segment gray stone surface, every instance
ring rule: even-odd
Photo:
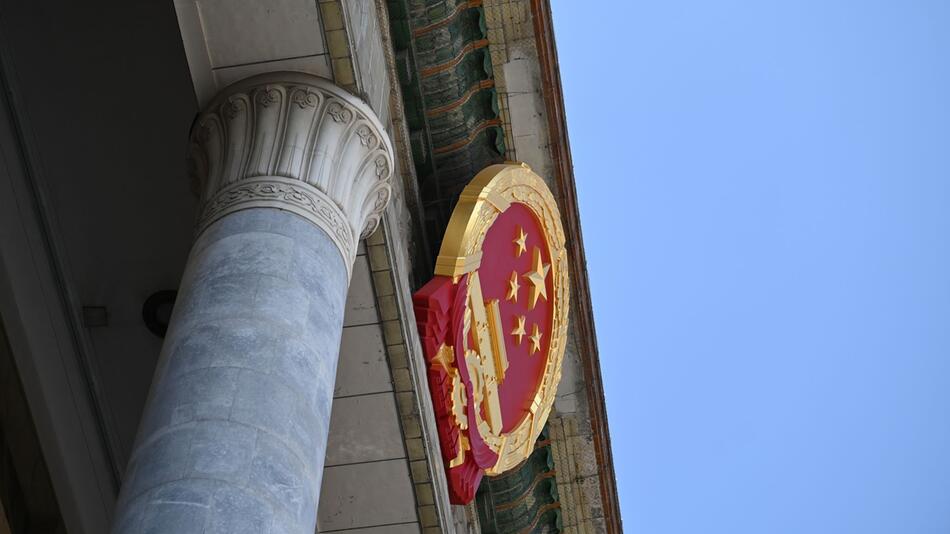
[[[326,468],[324,490],[320,496],[319,525],[321,531],[331,531],[415,523],[417,519],[412,483],[407,462],[403,459],[351,464]]]
[[[346,534],[417,534],[421,532],[419,524],[414,522],[415,523],[397,524],[366,528],[350,529],[345,531]]]
[[[389,97],[389,78],[382,75],[387,69],[382,39],[374,0],[345,0],[341,3],[348,17],[348,29],[350,33],[360,84],[368,102],[384,124],[388,122],[390,115]]]
[[[326,458],[326,467],[355,463],[396,459],[405,457],[403,440],[399,425],[399,419],[395,398],[392,392],[340,398],[334,400]]]
[[[382,330],[380,324],[371,324],[363,326],[344,327],[335,387],[335,396],[342,397],[392,391],[392,380],[387,362]]]
[[[175,0],[181,35],[199,102],[203,106],[221,89],[236,81],[262,72],[289,71],[310,72],[331,79],[333,74],[321,30],[320,11],[316,2],[308,0],[280,0],[264,2],[257,0]]]
[[[353,267],[350,288],[347,297],[344,323],[344,327],[371,324],[379,321],[371,279],[369,264],[365,254],[361,254],[356,257]]]
[[[339,250],[323,231],[300,217],[280,210],[259,208],[236,212],[215,223],[196,240],[188,263],[120,497],[113,533],[251,533],[312,534],[322,477],[347,284],[346,268]]]

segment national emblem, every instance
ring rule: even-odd
[[[568,324],[569,294],[568,267],[563,231],[556,202],[542,179],[523,164],[493,165],[481,171],[463,191],[450,220],[436,264],[435,277],[414,295],[414,308],[428,367],[428,375],[452,503],[465,504],[472,500],[483,475],[503,474],[529,456],[551,410],[560,378]],[[527,281],[527,298],[518,299],[519,279]],[[531,343],[521,343],[526,336]]]

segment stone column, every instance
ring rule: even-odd
[[[274,73],[250,78],[225,89],[198,119],[193,130],[191,156],[202,201],[198,229],[120,495],[113,533],[222,534],[279,533],[310,534],[314,532],[349,274],[360,237],[372,233],[389,198],[393,152],[384,128],[366,104],[325,80],[301,73]]]

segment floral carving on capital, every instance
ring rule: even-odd
[[[285,208],[306,217],[329,233],[348,262],[355,256],[357,241],[374,231],[391,196],[391,180],[394,158],[392,146],[385,129],[369,106],[354,96],[325,79],[303,73],[281,72],[256,76],[237,83],[223,90],[197,119],[191,135],[190,166],[201,200],[199,232],[219,218],[238,209],[266,206]]]

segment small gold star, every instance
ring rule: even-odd
[[[517,302],[517,295],[520,288],[520,284],[518,282],[518,277],[517,272],[513,271],[510,278],[509,283],[509,287],[508,292],[506,298],[512,302]]]
[[[518,226],[519,237],[513,241],[519,247],[516,253],[517,257],[521,257],[522,253],[526,252],[526,243],[527,235],[524,231],[522,227]]]
[[[530,305],[529,309],[534,309],[539,296],[547,300],[545,280],[550,268],[549,264],[546,265],[542,263],[541,252],[538,247],[534,247],[534,255],[531,270],[522,276],[532,283],[529,289]]]
[[[537,324],[535,323],[533,326],[532,335],[528,337],[531,341],[531,354],[534,354],[540,350],[542,333],[541,333]]]
[[[526,335],[525,324],[526,316],[516,316],[517,325],[510,335],[517,337],[517,343],[519,346],[522,342],[524,335]]]

